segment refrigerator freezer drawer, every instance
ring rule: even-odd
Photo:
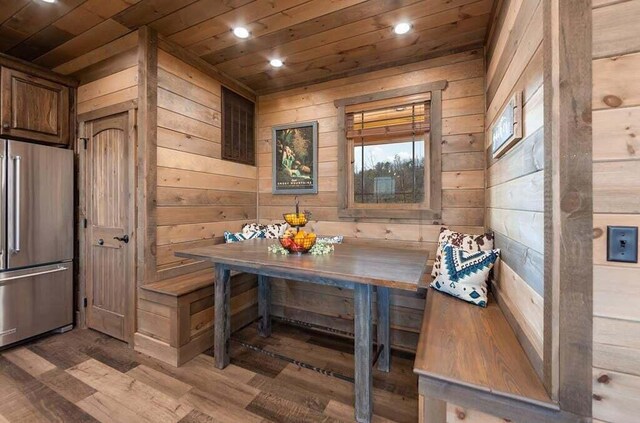
[[[71,324],[73,320],[73,281],[72,262],[58,264],[0,273],[0,347],[55,329]]]

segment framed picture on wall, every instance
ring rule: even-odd
[[[272,127],[272,156],[273,162],[272,169],[272,194],[317,194],[318,190],[317,171],[318,131],[318,121],[305,122],[276,126]]]
[[[493,158],[497,158],[503,155],[519,141],[522,139],[522,92],[516,92],[498,116],[491,130]]]

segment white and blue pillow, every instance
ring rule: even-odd
[[[242,229],[243,234],[249,234],[255,232],[262,231],[264,234],[264,238],[271,239],[277,239],[283,236],[285,231],[289,226],[286,222],[282,222],[284,223],[266,224],[267,225],[256,223],[247,223],[243,224]]]
[[[266,234],[262,231],[248,232],[247,233],[243,232],[238,232],[236,233],[225,231],[224,234],[225,243],[232,243],[239,242],[252,239],[264,239]]]
[[[500,254],[500,250],[491,250],[468,252],[462,248],[458,248],[450,244],[443,244],[442,249],[442,257],[440,273],[431,284],[433,288],[482,307],[487,307],[487,283],[490,272]]]

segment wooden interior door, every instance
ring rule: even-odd
[[[86,319],[88,327],[125,341],[132,342],[135,304],[135,267],[134,213],[135,175],[134,160],[135,142],[133,121],[135,117],[134,112],[125,112],[84,123],[86,146],[84,150],[85,183],[84,203],[86,223],[84,243],[85,249],[84,272],[87,302]]]

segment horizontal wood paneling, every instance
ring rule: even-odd
[[[640,411],[637,399],[640,395],[640,316],[636,302],[640,289],[640,265],[606,261],[606,232],[609,225],[640,226],[640,155],[640,143],[636,137],[640,115],[640,86],[637,79],[637,66],[640,62],[640,45],[637,24],[640,13],[640,4],[636,1],[612,1],[602,0],[593,3],[593,206],[594,210],[593,279],[593,395],[593,416],[601,421],[614,423],[635,421]]]
[[[148,304],[142,306],[138,312],[141,348],[145,352],[151,353],[149,339],[163,341],[163,353],[157,353],[158,357],[181,361],[183,356],[190,355],[187,359],[212,346],[213,318],[213,288],[203,293],[203,283],[213,282],[214,274],[210,264],[176,257],[174,252],[190,248],[222,243],[224,231],[239,231],[243,223],[257,220],[257,168],[221,160],[221,135],[220,96],[221,86],[218,81],[161,49],[158,54],[157,155],[156,216],[155,220],[157,273],[161,286],[183,290],[186,299],[178,299],[168,318],[148,310]],[[242,291],[234,284],[231,301],[235,327],[243,326],[256,317],[257,289],[254,275],[247,275],[250,279]],[[196,301],[186,305],[190,308],[185,312],[183,303],[195,295]],[[163,295],[155,292],[149,295],[159,301]]]
[[[544,344],[543,336],[544,330],[543,302],[544,286],[543,276],[544,256],[544,164],[543,131],[544,121],[542,0],[512,1],[503,4],[496,18],[500,25],[490,38],[487,48],[486,121],[485,151],[487,164],[486,179],[486,226],[495,233],[495,246],[501,249],[501,263],[494,275],[495,284],[500,294],[501,305],[507,308],[510,320],[522,342],[532,361],[540,374]],[[523,139],[499,159],[492,158],[491,143],[491,128],[507,103],[515,92],[522,92],[523,106],[522,117]]]
[[[78,88],[78,96],[77,113],[80,115],[84,113],[91,112],[121,103],[136,101],[138,97],[138,66],[132,66],[123,70],[112,73],[108,73],[103,77],[85,84],[81,84]]]
[[[353,221],[338,217],[338,180],[337,143],[338,118],[334,100],[341,98],[366,94],[443,79],[450,82],[443,96],[442,219],[443,223],[468,233],[481,233],[484,225],[485,186],[483,61],[478,52],[471,51],[427,61],[402,69],[387,70],[328,82],[308,87],[259,97],[258,150],[259,216],[262,221],[281,221],[283,212],[290,211],[294,204],[292,196],[271,194],[271,126],[299,121],[319,120],[319,194],[315,196],[300,196],[301,207],[314,213],[308,228],[320,234],[343,235],[352,240],[408,248],[422,248],[430,252],[430,264],[433,260],[440,225],[431,221],[402,221],[383,219],[368,221]],[[296,311],[303,318],[330,323],[334,327],[342,326],[341,319],[350,319],[350,304],[342,302],[323,311],[322,302],[330,303],[341,295],[327,287],[327,296],[311,296],[305,293],[308,288],[290,281],[281,293],[278,304],[283,313]],[[394,347],[414,349],[416,344],[398,343],[402,340],[416,341],[415,335],[407,338],[406,333],[415,330],[417,322],[410,323],[394,325]],[[419,317],[423,304],[407,305],[408,311]],[[323,313],[332,315],[320,318]],[[403,314],[396,314],[398,320]]]
[[[256,219],[257,207],[256,188],[257,168],[226,161],[220,159],[220,101],[221,85],[217,80],[161,49],[158,54],[158,142],[157,153],[158,175],[157,211],[158,265],[167,270],[170,265],[183,265],[189,262],[172,256],[176,248],[219,242],[225,230],[239,231],[241,223]]]

